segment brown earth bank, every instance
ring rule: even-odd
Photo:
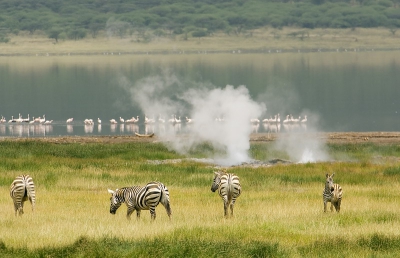
[[[352,144],[355,143],[362,143],[391,144],[400,144],[400,132],[326,132],[324,133],[295,133],[290,134],[290,137],[294,137],[316,139],[331,143],[343,144],[348,143]],[[106,143],[110,144],[115,143],[138,142],[158,142],[171,140],[167,138],[161,138],[156,135],[150,137],[133,135],[131,136],[71,136],[49,137],[37,137],[33,138],[19,137],[0,137],[0,141],[34,141],[49,142],[57,144],[70,143]],[[251,134],[250,138],[250,142],[268,142],[275,141],[281,138],[289,137],[289,134],[285,133],[275,133],[273,134],[263,133]],[[178,137],[190,137],[190,135],[182,135]]]

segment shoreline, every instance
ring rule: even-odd
[[[392,34],[385,28],[328,29],[304,29],[292,27],[278,29],[265,27],[253,30],[250,34],[230,35],[220,32],[212,35],[199,38],[190,37],[183,39],[181,35],[173,35],[166,37],[158,37],[152,36],[149,42],[140,41],[135,35],[121,38],[115,37],[108,37],[104,32],[96,38],[87,37],[80,40],[60,40],[56,43],[54,39],[48,38],[44,32],[39,31],[32,35],[22,32],[17,35],[9,35],[10,40],[6,43],[0,43],[0,56],[59,56],[70,55],[74,56],[83,55],[133,55],[162,54],[185,54],[252,53],[291,53],[302,52],[306,53],[319,52],[352,52],[375,51],[400,51],[399,43],[400,35]]]
[[[400,132],[322,132],[317,132],[313,133],[297,133],[303,137],[307,137],[320,140],[330,144],[356,144],[363,143],[386,144],[400,144]],[[117,143],[140,142],[161,142],[165,139],[160,139],[156,134],[152,137],[141,137],[133,135],[104,135],[100,136],[60,136],[38,137],[0,137],[0,141],[33,141],[46,142],[58,144],[71,143]],[[281,137],[285,137],[289,133],[259,133],[250,135],[250,142],[254,143],[261,142],[272,142],[277,140]],[[187,136],[178,136],[182,138]]]

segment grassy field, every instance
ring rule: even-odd
[[[223,218],[223,202],[217,194],[210,191],[215,165],[197,162],[170,151],[160,143],[120,143],[116,144],[78,143],[58,144],[33,141],[0,141],[0,257],[146,257],[150,256],[167,257],[398,257],[400,245],[400,207],[398,203],[400,196],[400,145],[377,145],[369,143],[355,144],[329,144],[328,149],[335,162],[277,165],[266,167],[233,167],[228,170],[240,176],[243,192],[236,204],[234,218],[227,219]],[[133,216],[131,221],[126,220],[126,205],[121,206],[116,215],[109,214],[109,195],[106,189],[134,185],[142,185],[153,180],[159,180],[169,188],[173,215],[171,222],[161,204],[157,209],[157,219],[151,223],[149,211],[143,211],[140,222]],[[35,182],[37,199],[36,208],[32,213],[30,202],[25,204],[25,215],[15,218],[12,201],[9,195],[9,186],[17,174],[31,174]],[[323,213],[322,193],[326,173],[334,173],[337,182],[344,188],[341,213]],[[285,158],[282,154],[270,151],[271,143],[252,143],[250,153],[253,158],[265,161],[275,158]],[[192,152],[190,157],[203,158],[210,147],[205,144]],[[345,156],[347,161],[340,160]]]
[[[288,51],[353,51],[390,50],[399,48],[398,43],[400,36],[386,28],[326,29],[312,29],[290,28],[276,29],[267,27],[247,32],[248,33],[239,35],[229,35],[222,33],[216,33],[211,36],[200,38],[194,38],[190,37],[186,40],[180,35],[168,37],[153,37],[150,42],[139,42],[134,36],[122,38],[110,38],[105,35],[100,35],[95,39],[89,37],[78,41],[70,40],[60,40],[57,44],[54,39],[49,39],[43,32],[37,32],[33,35],[21,33],[16,36],[11,34],[9,43],[1,43],[0,55],[57,55],[80,54],[117,54],[178,53],[190,53],[233,52],[237,53],[240,51],[244,53],[251,51],[265,52]]]

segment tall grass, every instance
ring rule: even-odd
[[[223,202],[217,194],[210,191],[214,165],[185,160],[181,162],[159,162],[185,158],[158,143],[80,144],[56,144],[31,141],[21,142],[1,141],[0,149],[0,257],[146,257],[150,254],[165,257],[342,257],[365,256],[396,257],[400,245],[399,166],[399,162],[380,162],[391,157],[398,158],[397,147],[368,144],[352,145],[329,145],[330,156],[347,157],[345,161],[337,159],[333,162],[281,165],[265,167],[231,167],[230,171],[240,176],[243,192],[236,203],[234,219],[223,219]],[[170,190],[173,217],[171,222],[161,204],[157,209],[157,219],[151,223],[149,211],[143,211],[139,222],[133,217],[131,221],[126,221],[126,206],[121,206],[116,215],[109,214],[109,195],[106,189],[134,185],[142,185],[153,180],[163,181]],[[32,213],[29,202],[24,205],[25,214],[19,218],[14,217],[13,205],[8,190],[14,176],[28,172],[35,180],[37,201],[36,208]],[[341,213],[323,213],[322,192],[324,185],[325,174],[336,172],[335,180],[344,188]],[[268,143],[251,144],[250,155],[257,159],[285,158],[286,154],[273,151]],[[203,157],[214,151],[207,144],[192,151],[191,157]]]

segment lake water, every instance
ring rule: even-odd
[[[314,130],[323,131],[400,131],[400,52],[372,52],[363,52],[232,54],[145,55],[67,56],[0,57],[0,114],[7,122],[0,124],[0,136],[14,136],[21,137],[79,135],[127,135],[137,133],[182,132],[191,128],[183,120],[196,114],[193,103],[205,98],[204,92],[212,92],[218,89],[225,91],[227,85],[232,85],[231,93],[237,90],[246,97],[231,98],[223,93],[217,106],[203,104],[212,119],[223,119],[229,111],[219,110],[218,105],[239,108],[238,116],[245,111],[249,101],[264,107],[254,118],[261,120],[272,117],[279,113],[282,122],[288,114],[295,118],[307,116],[308,123],[250,124],[252,132],[277,132]],[[144,115],[157,121],[160,116],[166,120],[175,115],[182,120],[181,124],[144,124]],[[39,117],[54,121],[50,124],[9,122],[13,118],[29,118],[30,121]],[[120,123],[120,117],[126,120],[139,115],[139,123]],[[93,125],[84,125],[84,119],[93,119]],[[202,92],[197,101],[192,92]],[[71,124],[66,123],[67,118],[75,118]],[[118,124],[110,124],[111,119],[117,120]],[[101,126],[96,122],[99,117],[102,121]],[[241,100],[246,102],[242,109]]]

